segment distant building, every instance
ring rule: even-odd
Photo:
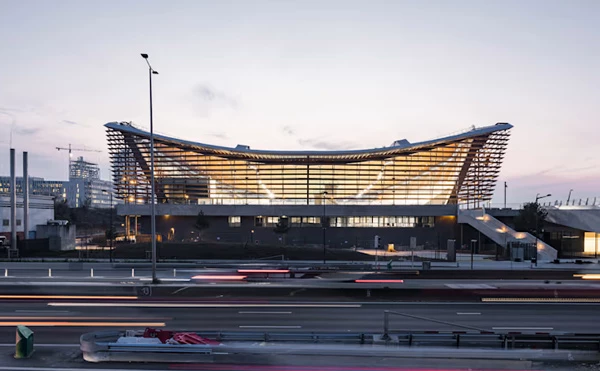
[[[51,196],[58,200],[64,200],[66,196],[67,181],[47,180],[40,177],[29,177],[29,187],[31,195],[38,195]],[[10,194],[10,176],[0,176],[0,194]],[[17,194],[23,194],[23,177],[17,177],[16,182]]]
[[[112,181],[100,180],[100,169],[97,164],[85,161],[82,156],[70,162],[69,171],[69,181],[47,180],[40,177],[29,177],[29,185],[30,195],[50,196],[59,201],[66,200],[69,206],[74,208],[86,206],[94,208],[110,208],[110,194],[113,190]],[[0,176],[0,195],[5,194],[10,195],[10,176]],[[16,177],[16,193],[22,195],[24,186],[22,177]],[[113,205],[118,203],[117,198],[113,196]]]
[[[45,225],[50,220],[54,220],[54,204],[53,197],[40,195],[31,195],[29,201],[29,238],[35,238],[35,234],[38,225]],[[10,195],[0,195],[0,235],[3,235],[10,239],[11,228],[10,221]],[[23,206],[23,199],[22,195],[17,195],[17,212],[16,225],[17,235],[19,239],[23,239],[24,235]]]
[[[113,191],[113,186],[111,181],[100,180],[100,169],[98,165],[84,160],[82,156],[76,159],[70,162],[69,171],[69,181],[66,190],[66,197],[68,205],[75,208],[86,206],[94,208],[110,208],[111,194]],[[113,204],[117,203],[116,197],[113,197]]]

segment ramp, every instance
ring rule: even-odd
[[[500,246],[506,247],[512,242],[536,244],[536,238],[532,235],[526,232],[518,232],[508,226],[490,215],[485,213],[485,209],[463,210],[458,210],[458,223],[468,224],[480,232]],[[539,260],[553,260],[557,258],[557,250],[552,247],[541,240],[537,239],[537,252]]]

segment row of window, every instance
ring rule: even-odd
[[[8,219],[3,219],[2,221],[2,225],[5,227],[10,226],[10,220]],[[21,219],[17,219],[16,221],[16,225],[19,226],[21,225],[22,221]]]
[[[427,227],[433,227],[435,219],[433,216],[416,217],[408,216],[365,216],[355,217],[345,216],[343,217],[331,217],[327,218],[327,225],[330,227],[352,227],[375,228],[391,227],[402,228]],[[285,217],[288,224],[292,227],[313,227],[322,225],[322,217]],[[269,216],[255,216],[254,221],[254,227],[274,227],[279,221],[281,217]],[[228,219],[230,227],[241,227],[241,216],[230,216]]]

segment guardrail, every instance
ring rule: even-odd
[[[149,360],[141,356],[155,353],[192,354],[204,356],[212,355],[215,349],[223,350],[237,343],[237,352],[244,351],[238,344],[254,344],[258,343],[289,344],[315,344],[362,345],[367,344],[384,347],[413,347],[417,346],[434,347],[495,349],[539,349],[585,351],[600,352],[600,334],[563,334],[541,333],[500,333],[484,331],[456,331],[450,332],[436,331],[398,332],[390,331],[386,334],[360,333],[328,333],[306,332],[289,333],[283,332],[197,332],[198,336],[219,341],[222,345],[155,344],[133,343],[117,343],[118,338],[126,334],[115,330],[85,334],[81,336],[81,348],[85,359],[94,362],[109,360],[123,360],[134,361],[127,358],[127,353],[136,359]]]

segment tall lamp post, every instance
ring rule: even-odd
[[[323,194],[323,218],[322,222],[323,236],[323,242],[322,240],[323,248],[323,263],[326,264],[326,197],[328,193],[328,192],[324,191]]]
[[[113,226],[113,215],[114,211],[113,200],[113,193],[111,190],[110,195],[110,224],[109,233],[110,237],[109,256],[109,260],[112,264],[113,250],[113,241],[114,237]],[[110,192],[106,190],[102,190],[103,193],[108,193]]]
[[[538,256],[538,222],[539,224],[538,211],[539,207],[538,202],[541,199],[546,198],[551,196],[551,194],[544,195],[542,196],[541,197],[539,193],[537,194],[536,195],[535,204],[536,208],[535,213],[535,251],[536,257],[535,262],[535,266],[537,266]]]
[[[142,53],[141,55],[148,65],[149,77],[149,91],[150,113],[150,147],[151,157],[150,162],[151,184],[151,230],[152,264],[152,283],[157,283],[159,282],[156,275],[156,264],[157,260],[156,241],[156,226],[155,203],[155,185],[154,162],[154,145],[153,122],[153,111],[152,88],[152,75],[159,74],[151,66],[148,60],[148,54]]]

